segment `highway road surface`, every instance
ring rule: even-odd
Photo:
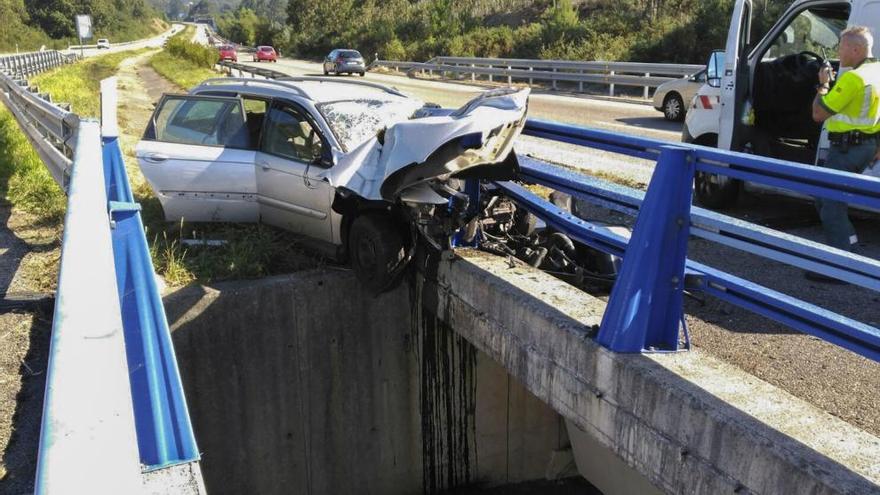
[[[92,57],[104,54],[149,47],[153,48],[157,48],[162,46],[166,39],[181,31],[186,27],[182,24],[173,24],[171,28],[166,32],[151,38],[140,40],[132,43],[124,44],[114,44],[112,39],[110,40],[111,46],[109,49],[85,48],[82,51],[77,48],[64,50],[63,53],[68,54],[72,53],[78,56],[82,53],[84,57]]]

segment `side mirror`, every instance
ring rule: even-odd
[[[718,50],[712,52],[706,66],[706,79],[709,86],[718,88],[721,87],[721,81],[724,68],[724,62],[725,52]]]

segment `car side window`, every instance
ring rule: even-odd
[[[268,119],[264,133],[262,149],[268,153],[303,162],[311,163],[321,158],[323,149],[323,143],[318,132],[299,110],[291,106],[277,103],[270,108],[267,118]]]
[[[239,100],[181,97],[171,97],[165,99],[155,118],[155,139],[159,141],[184,144],[224,146],[240,148],[250,148],[250,140]]]

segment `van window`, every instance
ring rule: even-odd
[[[775,38],[761,59],[764,61],[773,60],[782,57],[808,51],[829,59],[836,59],[840,32],[846,28],[849,11],[848,6],[842,6],[837,8],[827,7],[806,9],[797,14],[785,27],[777,32]]]

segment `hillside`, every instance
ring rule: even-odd
[[[377,53],[384,59],[425,60],[437,55],[648,61],[690,63],[703,63],[712,50],[723,45],[734,0],[364,0],[288,0],[286,11],[281,8],[282,0],[243,0],[238,9],[219,17],[219,28],[226,37],[247,44],[273,44],[286,52],[308,57],[318,57],[339,46],[352,46],[371,56]],[[754,23],[760,32],[791,0],[756,0]]]
[[[0,18],[4,20],[5,27],[0,33],[0,52],[36,50],[44,45],[48,47],[66,47],[68,43],[77,41],[74,20],[76,14],[90,14],[92,18],[95,37],[103,37],[119,42],[147,37],[167,29],[167,24],[157,18],[162,15],[144,0],[80,0],[76,2],[69,0],[0,0]]]

